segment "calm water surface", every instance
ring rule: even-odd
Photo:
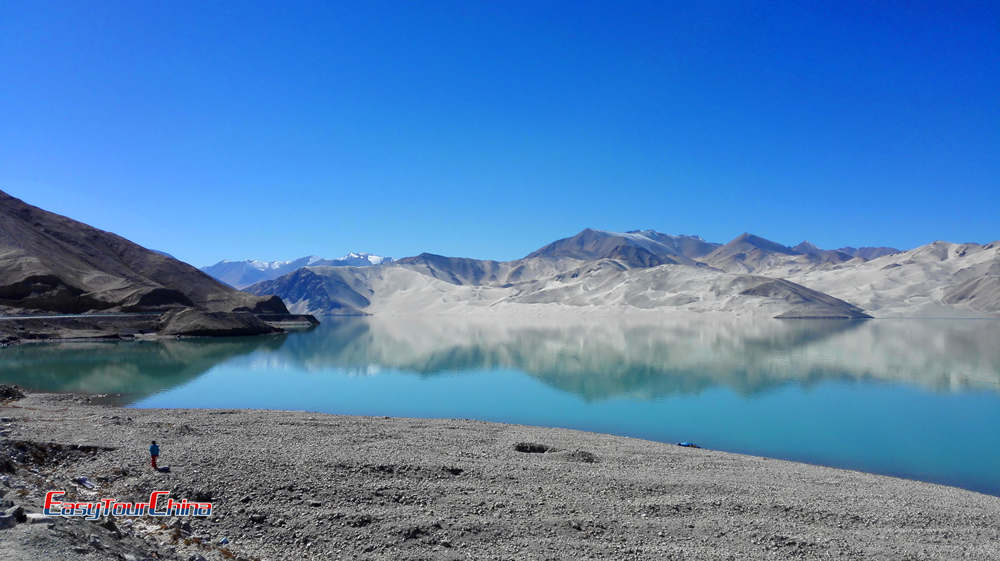
[[[212,340],[32,345],[0,350],[0,380],[40,390],[121,393],[130,406],[294,409],[348,414],[464,418],[591,430],[670,442],[691,440],[705,447],[921,479],[1000,495],[1000,322],[984,320],[761,321],[749,322],[717,321],[639,323],[589,319],[571,327],[522,321],[504,322],[329,320],[315,330],[281,336]]]

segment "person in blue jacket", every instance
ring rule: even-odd
[[[157,441],[152,441],[149,451],[151,456],[151,465],[154,470],[158,470],[157,463],[157,459],[159,455],[159,447],[156,442]]]

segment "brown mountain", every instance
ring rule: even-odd
[[[288,313],[279,297],[261,297],[238,291],[217,281],[193,267],[160,252],[149,250],[119,236],[33,206],[0,191],[0,313],[80,313],[102,311],[163,311],[179,308],[193,308],[208,312],[248,311],[258,313]]]

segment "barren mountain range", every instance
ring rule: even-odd
[[[589,229],[547,245],[520,259],[502,262],[424,254],[373,267],[307,267],[246,289],[257,295],[280,295],[293,311],[330,315],[378,315],[497,312],[522,313],[721,312],[738,315],[792,318],[929,317],[988,317],[1000,315],[1000,242],[983,245],[936,242],[905,252],[883,247],[842,248],[826,251],[806,242],[791,247],[745,233],[726,244],[711,243],[694,236],[673,236],[649,230],[620,233]]]
[[[1000,241],[984,245],[935,242],[903,253],[886,247],[824,250],[806,242],[790,247],[746,233],[725,244],[712,243],[695,236],[674,236],[648,230],[619,233],[589,229],[545,246],[518,260],[496,261],[450,257],[426,253],[396,261],[369,254],[351,254],[340,260],[312,258],[283,262],[221,262],[239,277],[232,284],[245,282],[247,268],[281,276],[259,282],[241,292],[162,252],[149,250],[115,235],[37,208],[0,192],[0,314],[198,311],[204,313],[287,313],[285,304],[296,313],[330,315],[511,314],[516,315],[705,313],[790,318],[928,317],[992,317],[1000,315]]]

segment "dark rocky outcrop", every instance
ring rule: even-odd
[[[280,332],[278,328],[272,327],[249,312],[206,312],[190,308],[169,311],[160,318],[159,333],[166,335],[189,336],[229,336],[256,335]]]
[[[274,280],[261,282],[248,288],[248,292],[262,296],[277,294],[292,303],[294,311],[310,313],[317,310],[329,315],[366,315],[362,310],[371,304],[369,297],[373,294],[370,290],[356,289],[352,286],[351,271],[341,267],[319,267],[315,268],[302,268],[294,272]],[[295,309],[295,302],[309,301],[311,308],[301,310]],[[279,296],[271,296],[280,300]]]

